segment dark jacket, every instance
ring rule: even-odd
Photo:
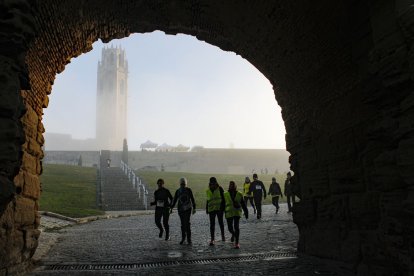
[[[256,200],[257,199],[261,199],[263,195],[265,199],[267,195],[266,190],[266,189],[262,181],[256,179],[252,182],[251,182],[250,188],[250,192]]]
[[[275,182],[272,182],[269,189],[269,193],[267,194],[272,195],[282,195],[281,187],[280,187],[279,183]]]
[[[292,184],[290,179],[286,179],[285,181],[284,192],[285,196],[294,196]]]
[[[151,206],[156,205],[156,208],[170,207],[173,200],[173,198],[169,190],[163,187],[158,189],[154,192],[154,201],[150,203]],[[158,207],[163,203],[164,206],[162,207]],[[158,205],[157,203],[158,201]]]
[[[191,189],[187,187],[183,188],[180,187],[180,188],[176,190],[175,194],[171,208],[174,208],[177,202],[178,202],[177,208],[179,213],[187,211],[192,209],[188,209],[182,204],[181,197],[189,197],[190,201],[190,203],[193,209],[196,209],[195,198],[194,200],[193,194]]]

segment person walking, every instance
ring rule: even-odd
[[[166,241],[170,239],[169,230],[169,222],[170,208],[173,198],[169,190],[164,187],[164,180],[160,178],[157,181],[158,189],[154,193],[154,201],[150,203],[151,207],[155,205],[155,223],[159,230],[159,236],[161,239],[165,228],[165,239]],[[163,224],[160,223],[162,218]]]
[[[196,205],[193,194],[191,189],[187,187],[187,179],[183,177],[179,179],[180,187],[175,193],[173,201],[171,208],[171,213],[178,201],[177,208],[181,223],[181,228],[182,238],[180,242],[181,246],[187,237],[188,244],[192,244],[191,235],[191,224],[190,222],[191,214],[195,214],[196,210]]]
[[[243,196],[245,204],[247,207],[247,202],[248,200],[253,208],[253,213],[256,214],[256,208],[254,203],[252,194],[250,192],[250,188],[251,182],[249,177],[247,176],[245,177],[245,181],[243,185]]]
[[[292,204],[295,203],[295,196],[293,192],[293,190],[291,178],[291,172],[287,172],[287,177],[285,181],[284,192],[285,195],[287,200],[288,209],[288,213],[292,212]]]
[[[232,234],[231,238],[231,242],[235,242],[234,246],[235,250],[240,248],[239,239],[240,234],[239,223],[241,216],[242,209],[243,210],[245,218],[248,219],[248,210],[243,197],[242,193],[237,191],[237,187],[234,181],[230,181],[228,191],[224,193],[225,203],[225,219],[226,217],[229,232]]]
[[[223,188],[219,185],[215,177],[211,177],[209,181],[209,187],[206,191],[207,197],[206,208],[206,212],[209,216],[210,226],[210,237],[211,235],[210,245],[215,245],[215,217],[217,217],[221,231],[222,241],[225,241],[224,226],[224,221],[223,221],[225,205],[224,192]]]
[[[279,197],[280,195],[282,199],[283,197],[283,196],[279,183],[278,184],[275,177],[272,177],[272,182],[269,188],[269,192],[268,194],[272,196],[272,203],[276,208],[276,214],[278,213],[279,209]]]
[[[257,173],[253,174],[253,181],[250,186],[250,192],[253,196],[253,197],[257,212],[257,219],[261,219],[262,213],[262,198],[263,196],[265,200],[266,198],[266,189],[262,181],[258,180],[258,178]]]

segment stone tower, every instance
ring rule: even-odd
[[[121,150],[123,145],[123,141],[127,136],[127,96],[128,64],[126,59],[125,50],[115,47],[102,48],[101,60],[98,64],[97,78],[96,127],[96,141],[100,149],[111,150]]]

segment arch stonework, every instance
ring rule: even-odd
[[[37,214],[41,185],[40,181],[43,138],[42,110],[47,106],[55,77],[71,59],[92,49],[92,43],[98,39],[105,41],[126,37],[130,34],[162,30],[168,34],[185,33],[242,56],[259,69],[271,82],[285,122],[287,147],[298,193],[302,199],[294,208],[294,220],[300,231],[298,250],[303,253],[352,263],[359,275],[385,275],[398,271],[405,276],[414,273],[414,100],[414,6],[407,1],[316,1],[230,1],[90,0],[86,1],[16,0],[0,2],[0,141],[0,274],[17,274],[25,270],[37,246],[39,218]]]

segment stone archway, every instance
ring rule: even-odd
[[[412,222],[414,210],[414,126],[412,122],[414,115],[414,54],[413,49],[414,27],[414,8],[406,1],[377,1],[373,2],[325,1],[314,3],[263,2],[175,1],[101,1],[95,0],[74,2],[67,0],[57,2],[49,0],[20,0],[1,3],[0,62],[1,95],[0,108],[1,139],[0,180],[0,273],[16,273],[26,266],[37,245],[39,219],[37,215],[40,182],[43,136],[42,111],[48,104],[48,96],[56,74],[62,71],[70,59],[90,50],[93,42],[100,38],[105,41],[125,37],[132,33],[161,30],[169,34],[183,33],[195,36],[224,50],[231,50],[247,59],[267,77],[274,87],[276,97],[281,107],[287,131],[287,148],[291,155],[291,167],[296,176],[297,189],[302,201],[295,206],[294,219],[300,230],[299,250],[305,253],[354,263],[360,275],[400,271],[404,274],[414,273],[413,255],[414,249]]]

